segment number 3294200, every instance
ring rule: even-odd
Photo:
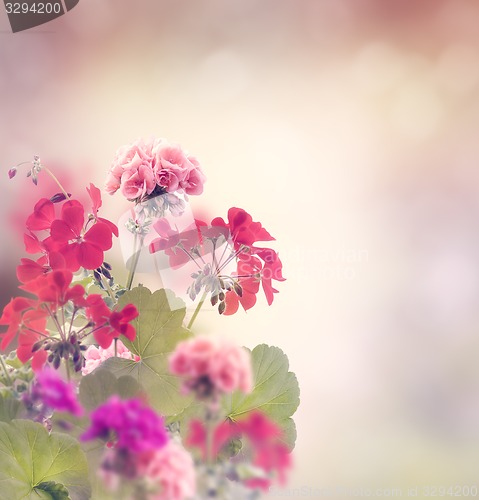
[[[5,5],[7,14],[25,14],[29,13],[36,14],[61,14],[61,4],[57,2],[34,3],[30,4],[24,2],[22,3],[18,2],[16,3],[6,3]]]

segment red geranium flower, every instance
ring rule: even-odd
[[[53,270],[65,268],[66,263],[62,255],[57,252],[51,252],[41,257],[35,261],[31,259],[25,258],[21,258],[21,264],[17,266],[16,273],[18,280],[23,283],[26,283],[36,278]]]
[[[78,284],[70,287],[73,278],[73,274],[70,270],[64,269],[59,270],[55,270],[50,273],[38,276],[37,278],[19,287],[19,288],[29,292],[37,296],[40,302],[45,302],[49,303],[52,309],[55,309],[71,300],[78,306],[83,306],[85,290],[82,286]]]
[[[23,324],[26,328],[20,330],[18,339],[17,356],[20,361],[24,363],[31,359],[32,369],[35,371],[39,371],[43,366],[47,360],[48,354],[43,348],[32,353],[34,344],[45,337],[41,333],[46,334],[47,312],[40,310],[28,310],[23,316]]]
[[[117,238],[119,234],[117,226],[110,221],[104,218],[98,216],[98,212],[102,205],[101,193],[99,188],[98,188],[92,183],[90,183],[90,187],[86,188],[92,202],[92,214],[96,222],[100,222],[106,224],[110,228],[112,232]]]
[[[37,301],[23,297],[14,298],[6,305],[0,318],[0,325],[8,325],[7,331],[3,333],[3,338],[0,347],[4,351],[21,328],[22,323],[22,319],[24,312],[35,307]]]
[[[120,311],[111,311],[104,301],[101,295],[97,294],[93,294],[88,296],[86,300],[87,306],[86,313],[88,318],[92,320],[97,328],[93,331],[93,335],[98,343],[103,349],[107,349],[111,344],[114,338],[119,338],[120,335],[124,335],[128,340],[133,341],[136,336],[136,329],[129,323],[138,316],[138,309],[132,304],[128,304]]]
[[[236,207],[233,207],[228,210],[228,223],[219,217],[212,220],[211,225],[225,227],[229,228],[235,249],[237,249],[242,245],[251,246],[258,241],[271,241],[275,239],[268,232],[259,222],[253,222],[251,215],[244,210]]]
[[[97,222],[89,229],[84,228],[84,208],[77,200],[69,200],[62,207],[61,219],[54,220],[51,225],[51,236],[54,241],[62,245],[59,249],[65,259],[68,268],[75,271],[82,267],[86,269],[95,269],[103,264],[104,252],[112,247],[112,229],[106,224],[102,222]]]

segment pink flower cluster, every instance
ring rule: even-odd
[[[191,195],[200,195],[203,191],[203,185],[206,179],[196,158],[189,155],[178,145],[170,143],[164,139],[153,139],[149,141],[144,141],[140,139],[132,144],[123,146],[117,151],[108,175],[105,188],[108,193],[113,194],[118,190],[130,201],[140,202],[152,197],[166,193],[181,192]]]
[[[238,390],[247,393],[252,390],[252,374],[250,357],[246,350],[226,340],[215,340],[204,337],[198,337],[180,343],[170,357],[169,362],[170,371],[174,374],[184,377],[185,381],[183,387],[186,392],[194,391],[200,398],[210,397],[222,393],[228,393]]]
[[[194,497],[196,490],[196,475],[192,456],[183,447],[171,439],[164,447],[158,450],[148,459],[142,472],[143,476],[150,485],[159,490],[157,493],[152,493],[148,498],[151,500],[181,500]]]
[[[109,358],[115,356],[114,348],[114,344],[111,344],[109,348],[105,349],[92,345],[88,347],[84,354],[85,364],[82,369],[82,375],[86,375],[92,372],[105,361]],[[125,359],[134,359],[133,355],[123,343],[119,340],[117,340],[117,357]]]

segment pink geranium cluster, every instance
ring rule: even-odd
[[[179,444],[171,439],[165,446],[155,452],[144,465],[141,472],[149,487],[153,490],[148,500],[181,500],[194,497],[196,490],[196,476],[192,456]]]
[[[119,190],[127,200],[138,202],[166,193],[181,192],[191,195],[200,195],[203,191],[203,185],[206,179],[196,158],[189,155],[178,145],[170,143],[164,139],[153,139],[149,141],[138,140],[132,144],[121,147],[116,154],[108,174],[105,188],[108,193],[113,194]]]
[[[250,357],[246,350],[226,340],[215,340],[204,337],[198,337],[178,344],[169,361],[170,372],[184,378],[183,389],[187,392],[194,391],[199,398],[209,398],[224,393],[228,393],[238,390],[247,393],[252,390],[252,374]]]
[[[105,349],[100,346],[90,345],[84,354],[85,363],[82,369],[82,375],[86,375],[92,372],[105,361],[110,358],[115,356],[115,347],[112,343],[111,346]],[[133,355],[125,345],[118,338],[116,348],[116,357],[130,360],[135,358]]]

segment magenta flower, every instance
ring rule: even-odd
[[[119,450],[123,449],[129,452],[142,453],[156,450],[162,448],[168,441],[168,435],[162,418],[138,398],[122,400],[117,396],[113,396],[91,413],[91,426],[81,437],[82,442],[98,438],[110,440],[115,448]]]
[[[77,416],[83,416],[83,409],[77,399],[75,384],[64,381],[60,376],[57,371],[47,368],[37,374],[37,379],[32,391],[32,400],[35,402],[41,402],[43,406],[59,412],[67,412]]]

